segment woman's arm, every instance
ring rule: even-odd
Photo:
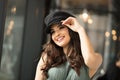
[[[89,68],[89,76],[92,77],[95,73],[101,64],[102,62],[102,56],[100,54],[96,53],[95,52],[89,39],[83,27],[81,27],[78,31],[79,37],[80,35],[81,46],[82,54],[85,61],[85,63]]]
[[[35,80],[46,80],[42,73],[44,72],[40,69],[43,67],[44,63],[43,58],[42,60],[42,56],[38,63],[36,70]]]
[[[79,23],[76,18],[70,17],[66,19],[67,20],[62,21],[62,24],[67,26],[72,30],[76,32],[78,32],[80,38],[81,48],[82,53],[85,63],[89,68],[89,76],[92,77],[95,73],[101,64],[102,62],[102,56],[100,54],[96,54],[88,37],[84,29]]]

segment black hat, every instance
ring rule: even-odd
[[[49,33],[50,33],[50,29],[51,25],[58,23],[60,23],[62,19],[63,20],[64,20],[68,18],[69,17],[76,17],[71,14],[67,12],[63,11],[54,11],[56,12],[52,12],[48,14],[45,18],[46,32]]]

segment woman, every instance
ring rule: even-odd
[[[49,39],[47,43],[44,45],[42,55],[37,67],[36,73],[35,80],[90,80],[91,77],[95,74],[102,62],[102,58],[100,54],[95,53],[93,48],[89,40],[83,27],[80,25],[75,16],[74,16],[69,13],[62,11],[57,11],[50,13],[45,19],[45,23],[47,27],[47,29],[46,30],[49,35]]]

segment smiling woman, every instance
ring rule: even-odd
[[[102,62],[102,58],[100,54],[95,53],[95,52],[87,35],[84,29],[79,23],[76,18],[76,17],[69,13],[64,11],[57,11],[50,13],[45,19],[45,23],[47,27],[46,30],[47,32],[50,36],[48,42],[44,45],[42,55],[37,67],[35,80],[90,80],[91,77],[95,74]]]

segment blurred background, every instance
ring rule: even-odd
[[[45,27],[44,22],[44,18],[49,12],[57,10],[64,10],[73,13],[78,19],[81,25],[83,25],[91,41],[96,52],[97,52],[103,56],[103,62],[97,73],[96,73],[92,79],[93,80],[120,80],[120,14],[120,0],[0,0],[0,80],[34,80],[36,68],[36,66],[40,57],[41,50],[42,46],[46,40],[46,34],[44,31]]]

